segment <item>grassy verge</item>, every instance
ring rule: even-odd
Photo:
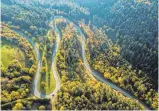
[[[53,72],[51,66],[52,65],[51,62],[52,61],[51,58],[46,58],[42,63],[42,68],[43,66],[46,70],[44,75],[41,74],[40,78],[39,79],[38,88],[41,93],[45,94],[49,94],[53,92],[55,88],[56,83],[55,82],[54,75],[53,77]],[[45,43],[45,48],[42,53],[43,54],[42,58],[45,57],[46,53],[47,55],[46,45]],[[44,86],[40,83],[45,83],[45,85]]]

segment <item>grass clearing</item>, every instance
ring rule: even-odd
[[[52,72],[53,72],[51,69],[50,71],[47,75],[47,84],[48,82],[47,86],[46,93],[48,93],[48,94],[52,92],[55,88],[55,84],[56,85],[54,77]]]
[[[9,43],[5,41],[3,43],[3,40],[0,49],[1,47],[1,62],[3,66],[3,67],[7,68],[10,62],[14,60],[15,59],[19,61],[23,68],[24,66],[25,68],[25,56],[24,52],[20,50],[20,48],[15,45]]]

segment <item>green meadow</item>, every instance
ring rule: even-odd
[[[25,68],[25,56],[24,52],[22,52],[20,48],[17,47],[17,46],[10,43],[6,41],[3,41],[2,39],[2,43],[0,49],[1,47],[1,63],[3,66],[3,67],[7,68],[11,61],[13,61],[15,59],[19,61],[23,68],[24,66]],[[4,45],[4,43],[6,44],[8,45]]]

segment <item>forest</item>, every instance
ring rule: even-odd
[[[1,59],[0,64],[1,68],[1,109],[4,110],[158,110],[158,24],[158,0],[101,0],[100,2],[97,0],[87,0],[83,1],[79,0],[25,0],[1,0]]]

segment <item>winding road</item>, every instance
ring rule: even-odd
[[[101,74],[91,69],[86,59],[85,54],[85,48],[86,50],[85,43],[85,38],[86,40],[85,36],[80,27],[73,22],[69,19],[65,17],[61,16],[54,16],[55,19],[61,18],[64,19],[69,23],[73,23],[74,26],[77,30],[81,36],[82,37],[80,43],[81,41],[82,51],[82,58],[85,66],[90,73],[98,80],[107,85],[123,94],[125,96],[134,100],[138,101],[145,109],[145,110],[149,110],[149,109],[143,102],[139,100],[135,97],[129,93],[125,90],[121,88],[115,84],[106,79],[101,76]]]
[[[61,35],[57,27],[53,25],[50,25],[50,27],[54,29],[57,35],[55,47],[55,49],[53,49],[52,62],[52,69],[55,81],[56,81],[56,85],[55,89],[52,93],[48,94],[42,94],[38,89],[38,83],[40,76],[41,60],[40,53],[36,45],[28,36],[23,33],[22,33],[19,31],[14,31],[17,33],[26,39],[27,39],[27,40],[31,45],[33,47],[36,54],[37,59],[38,58],[37,62],[38,60],[37,65],[37,69],[33,85],[33,89],[34,95],[40,98],[52,98],[52,96],[57,94],[57,93],[60,88],[60,78],[59,80],[58,75],[56,69],[56,53],[57,53],[60,41]]]
[[[25,35],[21,33],[17,32],[21,35],[26,38],[33,47],[35,51],[36,55],[38,59],[37,70],[35,78],[33,87],[34,91],[34,95],[38,97],[47,98],[52,98],[52,96],[55,96],[60,88],[60,80],[57,73],[56,66],[56,54],[58,50],[61,37],[61,33],[60,32],[56,26],[55,24],[50,24],[50,27],[54,29],[57,36],[56,38],[56,42],[55,47],[53,51],[52,60],[52,69],[54,77],[56,82],[56,86],[54,91],[50,94],[46,95],[45,94],[41,94],[38,90],[38,82],[40,75],[40,71],[41,63],[40,54],[38,49],[31,39]],[[85,54],[86,45],[85,44],[85,39],[86,39],[83,32],[82,32],[81,28],[69,19],[65,17],[61,16],[54,16],[52,20],[55,21],[55,19],[61,18],[66,20],[68,24],[69,23],[73,23],[74,26],[77,30],[80,35],[81,39],[80,41],[82,48],[82,56],[83,62],[86,68],[90,73],[92,77],[92,78],[96,79],[95,78],[99,81],[107,85],[121,93],[125,96],[134,100],[138,101],[145,109],[145,110],[149,110],[149,109],[143,102],[139,100],[135,97],[129,93],[125,90],[121,88],[115,84],[104,78],[97,72],[91,69],[86,59]]]

